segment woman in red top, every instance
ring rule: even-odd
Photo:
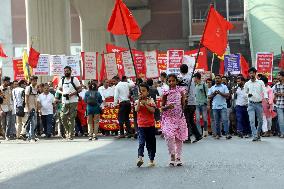
[[[139,142],[138,153],[138,157],[137,166],[139,167],[144,163],[143,159],[144,155],[144,148],[146,142],[146,147],[148,152],[149,160],[150,158],[149,166],[151,167],[155,166],[154,161],[156,150],[155,126],[155,122],[154,115],[156,105],[153,99],[149,97],[149,87],[147,84],[143,83],[141,84],[140,85],[140,90],[141,94],[138,100],[136,101],[136,105],[135,109],[137,113],[138,131],[138,138]]]

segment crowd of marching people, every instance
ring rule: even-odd
[[[86,87],[75,77],[71,76],[72,71],[70,67],[65,67],[63,76],[55,87],[52,82],[39,84],[37,76],[31,76],[28,84],[25,80],[11,82],[10,77],[3,77],[0,89],[0,97],[1,135],[6,140],[16,139],[34,142],[41,138],[49,138],[57,136],[70,140],[77,136],[87,136],[89,140],[98,140],[98,135],[115,135],[116,139],[127,138],[139,138],[138,167],[143,164],[143,157],[145,142],[149,153],[150,164],[154,165],[154,160],[156,149],[156,141],[155,136],[158,132],[154,125],[160,120],[162,136],[166,140],[171,158],[170,164],[181,165],[182,143],[194,143],[210,135],[216,139],[223,137],[228,140],[234,135],[243,138],[252,138],[252,141],[260,141],[262,137],[278,136],[284,139],[284,72],[280,71],[271,84],[267,77],[258,73],[253,67],[248,70],[250,78],[245,78],[241,75],[229,77],[218,75],[203,81],[201,74],[197,72],[193,75],[188,70],[188,66],[184,64],[180,67],[180,75],[161,73],[159,80],[144,80],[139,78],[134,82],[125,76],[121,78],[115,77],[111,80],[105,80],[100,84],[95,80],[89,81]],[[99,127],[100,116],[107,105],[108,98],[114,98],[114,106],[119,106],[118,117],[119,131],[106,131]],[[133,109],[134,127],[131,126],[129,114]],[[157,98],[161,98],[161,108],[156,106]]]

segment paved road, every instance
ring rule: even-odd
[[[166,189],[170,188],[215,189],[248,189],[253,188],[262,189],[284,189],[284,140],[277,138],[269,138],[257,143],[253,143],[248,139],[242,139],[234,138],[229,141],[222,139],[218,141],[211,138],[207,138],[196,144],[185,144],[184,149],[184,166],[172,168],[167,166],[169,158],[167,153],[167,149],[164,141],[157,136],[157,166],[154,168],[143,167],[138,169],[135,164],[136,158],[137,145],[136,141],[124,139],[118,141],[111,138],[104,138],[95,142],[90,142],[85,139],[77,139],[71,142],[56,140],[45,141],[41,140],[37,143],[33,144],[10,142],[2,142],[0,145],[0,189],[59,189],[63,188],[78,189],[109,189],[113,188],[120,189],[124,188],[137,189]]]

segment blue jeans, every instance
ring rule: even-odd
[[[47,136],[51,136],[52,132],[53,120],[53,114],[48,114],[50,115],[42,115],[41,117],[43,126],[44,134]]]
[[[278,123],[279,125],[281,135],[283,135],[284,133],[284,108],[277,108]]]
[[[156,144],[155,131],[155,127],[153,126],[151,127],[138,127],[138,139],[139,143],[138,152],[138,156],[144,157],[144,148],[146,142],[146,146],[148,153],[148,155],[150,160],[154,160],[156,151]]]
[[[213,109],[213,113],[215,121],[216,134],[220,136],[221,134],[221,123],[223,123],[224,129],[226,135],[229,134],[228,120],[227,109],[228,108],[224,108],[222,109]]]
[[[35,138],[35,129],[37,122],[37,115],[36,113],[31,111],[28,116],[28,120],[26,120],[30,122],[27,124],[27,128],[25,129],[29,130],[28,133],[28,139],[30,140]]]
[[[207,105],[197,105],[196,108],[196,112],[195,110],[196,116],[196,124],[198,129],[200,133],[202,133],[201,128],[200,120],[200,116],[202,113],[202,118],[204,123],[203,127],[205,132],[206,131],[207,131],[208,126],[207,117]]]
[[[247,110],[249,115],[249,120],[252,133],[253,137],[255,137],[259,136],[261,131],[262,131],[263,117],[263,110],[262,103],[249,103]],[[258,125],[258,126],[256,129],[255,120],[255,116],[257,117]]]
[[[237,127],[237,131],[243,134],[248,135],[246,134],[251,134],[251,131],[249,122],[249,118],[247,110],[247,106],[241,106],[237,105],[236,108]]]

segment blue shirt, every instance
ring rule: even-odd
[[[222,109],[227,108],[226,98],[218,94],[219,95],[216,95],[213,99],[212,105],[212,109]],[[213,94],[216,91],[220,91],[222,93],[228,94],[229,92],[229,91],[226,85],[221,84],[219,85],[215,85],[210,88],[208,92],[208,96]]]

